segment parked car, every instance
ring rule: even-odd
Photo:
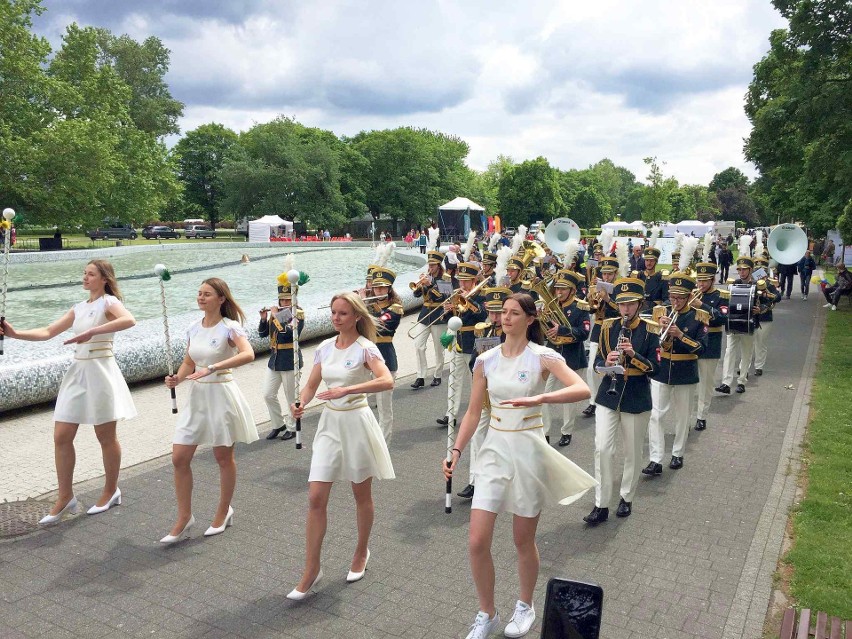
[[[135,229],[129,225],[113,225],[113,226],[98,228],[87,233],[88,237],[93,240],[120,239],[136,239],[138,235]]]
[[[170,239],[179,239],[181,236],[179,232],[168,226],[148,226],[143,229],[142,234],[145,239],[159,239],[163,238]]]
[[[192,224],[185,227],[185,235],[187,239],[194,238],[215,238],[215,232],[209,225]]]
[[[501,234],[505,237],[509,238],[513,237],[516,233],[517,232],[515,228],[511,227],[505,227],[501,232]]]

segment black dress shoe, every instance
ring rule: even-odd
[[[694,428],[697,431],[701,431],[705,430],[707,426],[706,421],[706,420],[701,419],[697,419]]]
[[[672,456],[669,466],[670,469],[679,469],[683,467],[683,457]]]
[[[589,514],[582,519],[590,525],[596,525],[607,521],[608,517],[608,508],[600,508],[596,506],[592,510]]]
[[[450,417],[446,416],[441,418],[436,419],[437,423],[443,426],[447,426],[449,422],[449,418]]]
[[[550,439],[549,435],[545,435],[546,442],[549,444],[550,444]]]
[[[431,383],[431,386],[434,387],[440,386],[442,382],[441,378],[437,377],[434,377]]]
[[[270,432],[266,437],[267,440],[275,440],[284,428],[284,427],[280,428],[273,428]]]
[[[641,470],[642,474],[650,476],[661,475],[663,471],[661,463],[650,462],[644,469]]]
[[[557,446],[562,447],[570,445],[572,437],[573,436],[569,434],[567,435],[562,435],[559,441]]]
[[[719,393],[726,394],[730,394],[731,390],[729,385],[725,384],[721,384],[721,385],[715,388],[715,391]]]
[[[755,375],[758,376],[762,376],[763,372],[763,370],[761,369],[756,369],[755,371]]]
[[[416,390],[425,386],[425,382],[424,378],[416,378],[416,380],[410,386],[411,388]]]
[[[736,389],[736,393],[740,393],[741,394],[745,392],[745,386],[742,384],[737,384]]]
[[[595,414],[596,409],[596,405],[589,405],[582,413],[584,417],[593,417]]]
[[[475,489],[474,485],[469,484],[461,491],[457,493],[457,496],[467,499],[471,499],[474,495]]]
[[[632,502],[627,502],[621,497],[616,513],[616,517],[627,517],[631,515],[632,511]]]
[[[295,438],[296,436],[296,432],[294,431],[285,430],[284,434],[280,437],[282,441],[287,441]]]

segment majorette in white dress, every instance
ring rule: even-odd
[[[189,380],[189,397],[178,418],[173,443],[184,445],[197,445],[230,446],[237,442],[250,443],[259,439],[255,422],[248,403],[234,380],[231,369],[221,369],[197,380]],[[187,331],[189,355],[199,369],[232,357],[239,351],[228,342],[239,336],[246,337],[246,331],[240,324],[224,317],[217,325],[205,328],[200,320],[193,324]]]
[[[97,425],[136,417],[137,413],[127,384],[115,360],[113,348],[114,332],[94,336],[89,342],[75,344],[74,360],[62,380],[55,406],[54,420],[60,422]],[[80,302],[73,307],[74,317],[72,331],[77,334],[110,321],[106,314],[107,308],[121,302],[113,295],[104,295],[92,302]]]
[[[382,479],[391,479],[395,477],[388,449],[381,429],[372,411],[368,406],[366,394],[351,394],[342,398],[327,401],[320,418],[314,441],[309,481],[331,482],[341,480],[359,483],[371,477]],[[354,385],[370,381],[372,373],[366,364],[372,359],[384,360],[376,345],[364,337],[360,337],[346,349],[336,348],[336,336],[324,341],[316,350],[314,364],[321,364],[322,378],[328,388]]]
[[[476,489],[471,507],[497,513],[505,511],[524,517],[536,517],[546,505],[572,503],[597,484],[595,479],[549,445],[545,440],[542,421],[542,406],[520,407],[501,405],[501,401],[542,394],[546,382],[544,360],[563,361],[562,356],[549,348],[531,342],[519,356],[507,359],[502,353],[502,345],[478,356],[474,370],[481,368],[485,377],[491,413],[491,421],[484,441],[478,453],[475,474]]]

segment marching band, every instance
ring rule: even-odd
[[[469,482],[457,495],[471,500],[471,559],[482,608],[471,632],[485,632],[495,624],[490,538],[498,512],[511,511],[530,546],[518,546],[519,560],[533,556],[536,519],[544,506],[570,503],[594,487],[594,508],[584,519],[591,527],[606,522],[614,499],[616,435],[620,437],[624,457],[616,516],[630,517],[642,474],[652,478],[663,473],[665,425],[675,434],[668,468],[682,469],[694,406],[694,430],[705,431],[713,393],[729,394],[736,374],[736,392],[744,393],[753,359],[756,376],[765,368],[773,307],[782,297],[769,276],[768,254],[751,255],[744,238],[730,290],[716,288],[717,265],[698,254],[691,243],[682,243],[672,272],[657,269],[661,253],[652,234],[645,249],[629,259],[618,238],[602,238],[582,266],[576,237],[517,242],[509,260],[493,242],[481,254],[469,245],[454,268],[454,282],[445,271],[445,253],[430,245],[426,272],[410,285],[414,297],[423,301],[416,323],[408,333],[416,350],[417,372],[411,389],[423,389],[430,372],[425,351],[430,337],[436,359],[430,386],[441,386],[445,361],[449,363],[446,409],[436,423],[448,428],[449,445],[443,471],[449,480],[469,443]],[[353,483],[360,535],[347,581],[362,579],[370,554],[368,543],[372,521],[371,479],[395,477],[388,448],[393,432],[393,383],[399,367],[394,341],[404,312],[386,252],[369,267],[365,288],[333,297],[331,309],[336,335],[318,348],[306,387],[299,389],[298,373],[304,363],[297,339],[305,325],[305,311],[293,303],[298,286],[290,270],[277,277],[278,306],[261,309],[258,335],[269,339],[270,350],[263,393],[272,424],[267,440],[296,438],[296,422],[313,396],[327,400],[313,444],[304,573],[289,598],[303,600],[323,575],[320,558],[330,486],[339,479]],[[182,541],[193,524],[191,459],[198,444],[212,443],[221,467],[222,495],[208,535],[223,533],[232,522],[231,497],[236,479],[232,445],[258,439],[251,413],[230,371],[251,360],[242,314],[224,282],[214,278],[203,282],[197,302],[206,315],[189,330],[189,348],[178,372],[165,378],[170,389],[187,380],[195,381],[176,428],[173,450],[178,516],[163,545]],[[0,324],[0,337],[42,340],[72,325],[97,345],[133,322],[109,287],[111,268],[92,262],[98,270],[85,283],[105,309],[92,326],[79,323],[85,302],[47,331],[16,331],[6,322]],[[115,421],[134,416],[123,378],[114,385],[126,408],[86,418],[85,394],[59,393],[56,427],[88,420],[108,425],[114,438]],[[590,399],[582,415],[595,418],[594,478],[556,450],[571,445],[581,401]],[[536,618],[531,595],[538,569],[537,561],[522,568],[522,591],[506,636],[523,636]],[[77,508],[70,486],[73,464],[66,469],[57,452],[61,499],[43,523],[52,524]],[[101,510],[120,502],[116,469],[108,478]],[[378,420],[368,406],[367,394],[376,395]],[[647,432],[650,461],[643,469],[643,449]],[[714,389],[714,377],[722,359],[722,383]],[[97,350],[78,346],[90,360]],[[286,411],[277,396],[283,386]],[[554,424],[560,439],[549,440]],[[321,380],[329,389],[317,394]],[[728,335],[722,358],[723,333]]]

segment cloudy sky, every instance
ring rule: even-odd
[[[767,51],[769,31],[786,25],[767,0],[576,0],[572,1],[320,0],[301,2],[294,0],[148,0],[141,2],[106,0],[43,0],[47,11],[35,21],[36,30],[57,46],[67,23],[102,26],[141,40],[150,35],[158,36],[172,52],[168,80],[173,96],[187,104],[180,128],[185,131],[214,120],[240,131],[281,114],[348,136],[363,130],[408,126],[425,127],[460,136],[470,144],[469,166],[481,170],[500,153],[519,161],[543,155],[560,169],[583,168],[607,156],[643,178],[648,172],[641,158],[653,155],[666,162],[664,171],[684,183],[708,183],[715,173],[733,164],[753,176],[755,171],[742,157],[742,142],[750,127],[741,107],[754,65]]]

